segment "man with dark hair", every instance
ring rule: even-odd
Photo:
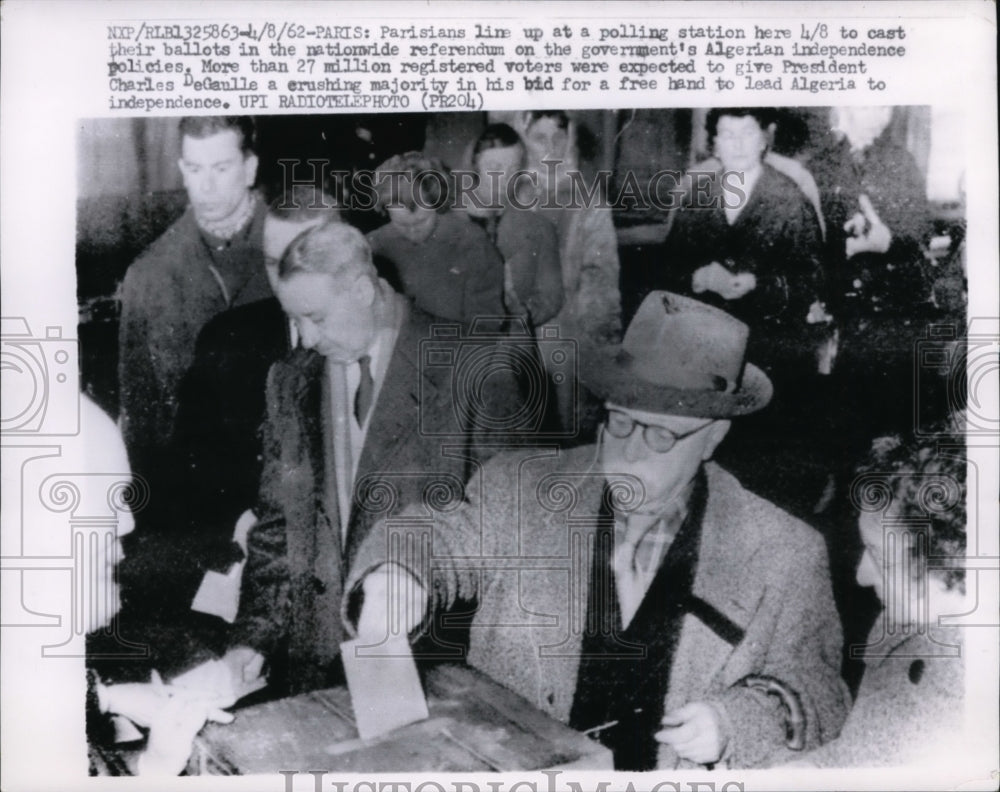
[[[155,481],[173,431],[180,382],[193,359],[196,336],[209,319],[228,308],[271,296],[263,265],[262,236],[265,208],[253,190],[258,162],[254,149],[254,123],[250,117],[193,117],[181,119],[181,155],[178,162],[190,203],[186,212],[129,267],[121,288],[122,309],[119,336],[119,378],[121,423],[133,470]]]
[[[445,367],[424,367],[420,353],[421,340],[430,338],[433,320],[378,277],[367,240],[358,230],[345,224],[327,223],[298,236],[281,261],[276,292],[283,309],[296,326],[301,346],[272,367],[268,376],[260,495],[255,511],[259,522],[250,530],[248,559],[232,645],[225,658],[237,687],[258,677],[265,656],[271,667],[271,686],[297,691],[328,686],[340,679],[339,644],[345,638],[339,612],[343,580],[355,551],[375,520],[409,504],[459,501],[471,464],[452,401],[451,372]]]

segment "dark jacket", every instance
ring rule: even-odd
[[[913,316],[914,307],[929,300],[932,280],[926,270],[921,246],[929,237],[932,227],[925,180],[911,154],[892,140],[888,129],[860,154],[853,154],[848,140],[828,140],[815,157],[812,167],[821,192],[823,209],[828,225],[827,252],[835,310],[846,319],[887,312]],[[859,195],[867,195],[879,217],[893,235],[887,253],[865,253],[846,259],[845,245],[847,236],[843,226],[860,210]]]
[[[763,334],[794,337],[805,328],[810,305],[824,296],[821,262],[821,233],[815,210],[793,181],[764,163],[762,171],[740,214],[731,226],[727,220],[722,200],[732,203],[739,196],[731,190],[725,192],[719,179],[713,179],[709,193],[679,211],[668,239],[665,262],[671,289],[718,306],[747,323],[752,328],[751,343]],[[714,260],[734,272],[752,272],[756,279],[756,288],[739,299],[726,300],[712,292],[694,294],[691,287],[692,273]],[[739,188],[739,182],[730,177],[729,186]],[[760,355],[750,357],[760,364]]]
[[[194,360],[181,385],[172,446],[171,469],[176,472],[174,507],[177,518],[175,524],[184,531],[184,543],[197,567],[224,565],[225,557],[217,552],[229,545],[236,520],[243,511],[254,507],[259,489],[262,464],[260,429],[266,415],[265,398],[267,375],[272,364],[285,357],[291,350],[288,320],[276,298],[269,298],[225,311],[208,322],[199,335]]]
[[[504,315],[503,296],[503,261],[484,231],[462,213],[446,212],[439,216],[436,227],[427,240],[418,244],[408,240],[390,223],[366,235],[380,273],[394,288],[413,299],[417,307],[439,318],[471,325],[479,317]]]
[[[428,338],[433,318],[412,308],[403,323],[370,420],[355,479],[355,491],[346,542],[342,547],[333,458],[330,400],[324,357],[300,348],[272,367],[267,384],[267,420],[264,431],[264,468],[257,511],[259,521],[249,534],[249,558],[244,574],[239,616],[234,626],[233,643],[252,646],[274,660],[287,653],[287,687],[294,692],[329,685],[328,673],[344,637],[340,611],[342,583],[359,543],[377,519],[395,514],[402,506],[430,501],[439,504],[461,497],[470,467],[468,446],[460,433],[451,394],[451,368],[421,366],[421,340]]]
[[[198,226],[190,208],[128,268],[121,290],[122,311],[119,332],[119,379],[122,428],[133,471],[146,476],[160,466],[159,454],[169,444],[177,408],[180,382],[194,358],[196,338],[207,320],[228,308],[273,296],[263,267],[262,234],[266,206],[260,200],[251,221],[223,250],[216,250]]]

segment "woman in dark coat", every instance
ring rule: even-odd
[[[748,354],[768,373],[774,385],[775,396],[768,408],[736,428],[739,440],[729,443],[720,460],[748,487],[801,516],[810,514],[826,480],[826,466],[820,459],[803,464],[822,446],[823,425],[818,421],[825,383],[818,373],[817,352],[828,328],[822,292],[821,231],[814,207],[793,181],[762,161],[768,146],[769,114],[759,108],[723,108],[709,111],[706,126],[722,171],[690,175],[691,190],[685,205],[679,210],[666,244],[666,265],[671,288],[721,308],[745,322],[750,328]]]
[[[768,119],[764,111],[753,107],[711,110],[705,123],[722,167],[722,174],[692,174],[692,192],[686,205],[678,213],[667,244],[667,263],[675,289],[722,308],[751,326],[750,355],[769,369],[790,358],[802,357],[802,337],[810,311],[822,299],[821,234],[818,218],[808,199],[790,179],[762,161],[768,145]]]

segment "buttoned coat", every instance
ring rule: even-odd
[[[395,513],[400,507],[427,499],[440,503],[460,498],[469,469],[468,448],[459,431],[451,393],[451,373],[446,368],[421,366],[421,341],[429,336],[432,317],[411,307],[402,324],[369,421],[365,442],[356,468],[354,496],[346,536],[342,541],[332,443],[332,410],[324,357],[300,347],[270,369],[267,387],[267,418],[263,433],[264,464],[257,513],[259,521],[250,532],[239,614],[233,632],[233,645],[249,645],[268,657],[287,645],[288,688],[295,692],[328,685],[328,671],[344,638],[340,613],[343,578],[357,547],[377,518]]]
[[[962,629],[957,626],[933,626],[928,630],[918,630],[915,624],[902,629],[896,624],[892,635],[883,616],[876,622],[866,648],[865,670],[855,703],[838,739],[803,757],[788,756],[821,767],[892,767],[954,763],[969,751],[964,729],[965,657]]]
[[[562,722],[569,719],[577,680],[598,510],[605,482],[594,466],[595,448],[575,448],[556,460],[554,450],[497,455],[467,486],[468,505],[439,515],[421,535],[414,522],[380,522],[359,549],[348,591],[371,569],[388,559],[410,568],[433,594],[435,608],[446,608],[457,599],[477,599],[478,605],[471,628],[469,662]],[[706,466],[707,496],[692,595],[706,605],[699,612],[715,610],[743,633],[732,645],[691,612],[685,613],[670,672],[664,712],[701,700],[715,706],[730,737],[722,761],[732,767],[758,767],[785,746],[783,710],[773,696],[735,684],[751,673],[774,676],[799,696],[806,716],[806,747],[814,747],[836,736],[846,714],[850,698],[839,674],[842,638],[832,596],[824,545],[818,533],[745,489],[729,474],[710,462]],[[659,768],[677,767],[678,759],[668,746],[660,746]],[[421,559],[405,549],[430,546],[430,555]]]

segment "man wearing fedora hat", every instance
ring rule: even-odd
[[[837,736],[850,702],[840,675],[841,630],[832,598],[824,544],[812,529],[749,491],[710,460],[734,418],[762,409],[772,396],[767,375],[745,360],[748,327],[715,307],[662,291],[647,296],[619,346],[581,351],[583,383],[606,401],[607,418],[596,445],[563,451],[541,448],[498,455],[467,485],[468,504],[450,511],[380,523],[360,547],[346,590],[345,614],[358,612],[357,636],[372,644],[419,624],[429,598],[433,615],[445,612],[456,602],[474,600],[468,661],[551,715],[603,741],[613,752],[617,770],[702,766],[759,767],[785,751],[818,745]]]

